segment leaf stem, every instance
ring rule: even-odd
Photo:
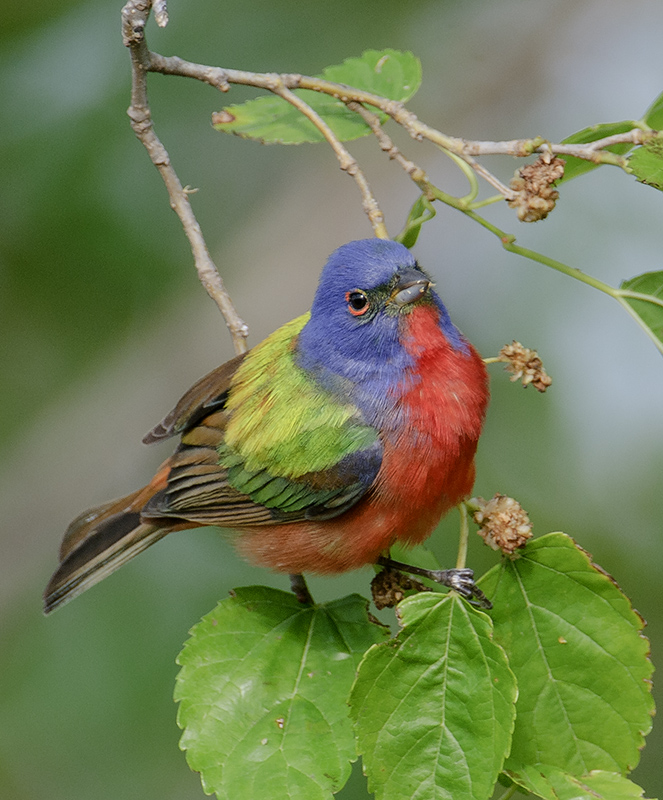
[[[459,544],[456,565],[456,569],[464,569],[467,561],[467,557],[469,534],[469,524],[468,511],[464,502],[461,502],[458,506],[460,517]]]
[[[435,187],[432,187],[436,198],[449,205],[461,211],[499,238],[505,250],[542,264],[603,292],[617,301],[637,323],[652,341],[660,352],[663,353],[663,344],[626,300],[626,298],[635,299],[663,306],[663,299],[654,297],[629,290],[615,288],[594,277],[587,274],[576,268],[533,250],[515,244],[515,235],[507,233],[491,223],[483,217],[463,205],[459,199],[448,195]]]
[[[473,210],[489,205],[499,202],[505,199],[505,197],[503,194],[499,194],[490,197],[483,200],[474,202],[469,205],[469,209]]]
[[[479,191],[479,184],[476,175],[475,170],[478,165],[474,159],[466,159],[444,148],[438,148],[447,156],[462,170],[470,185],[470,192],[458,200],[467,205],[471,204],[477,198]]]
[[[502,230],[471,210],[462,207],[455,202],[450,204],[462,211],[468,216],[494,234],[500,241],[504,249],[550,267],[579,281],[589,285],[617,299],[620,291],[592,276],[588,275],[580,270],[536,251],[515,244],[516,238],[514,234],[510,234]],[[448,200],[440,196],[439,199],[448,202]]]

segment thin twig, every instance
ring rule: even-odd
[[[639,319],[624,296],[617,290],[565,265],[514,244],[514,237],[501,231],[477,214],[474,209],[495,202],[497,197],[477,202],[451,196],[431,184],[423,170],[403,156],[384,132],[376,116],[363,106],[379,109],[399,124],[416,140],[428,140],[452,154],[498,189],[501,197],[508,197],[509,190],[488,171],[474,161],[473,156],[500,154],[523,158],[536,153],[570,155],[595,163],[605,163],[627,168],[626,157],[605,150],[616,144],[641,145],[658,134],[640,121],[633,121],[633,130],[584,144],[554,144],[541,137],[500,142],[471,141],[449,136],[423,123],[400,102],[340,84],[297,74],[256,73],[208,66],[173,57],[167,58],[147,50],[143,31],[153,0],[131,0],[123,10],[123,35],[132,55],[132,103],[129,112],[135,132],[145,146],[167,185],[172,205],[180,217],[190,242],[201,280],[222,311],[230,329],[238,352],[245,349],[246,326],[236,314],[208,252],[183,188],[170,164],[167,153],[153,132],[146,92],[145,76],[148,71],[194,78],[227,92],[231,84],[248,85],[274,92],[298,108],[322,133],[334,149],[342,167],[356,178],[362,192],[365,207],[377,236],[387,236],[377,204],[355,161],[317,113],[290,91],[297,88],[308,89],[326,94],[339,100],[361,115],[374,132],[383,150],[405,170],[430,200],[437,199],[463,212],[497,235],[505,249],[560,270],[613,296],[631,313]],[[154,0],[159,6],[164,21],[165,0]],[[663,348],[652,332],[648,331],[659,348]]]
[[[579,144],[552,143],[539,137],[498,142],[486,141],[470,141],[464,140],[463,151],[470,155],[507,155],[523,157],[536,153],[549,152],[560,155],[571,155],[585,160],[596,161],[599,151],[616,144],[629,143],[636,145],[643,143],[652,137],[652,132],[642,130],[633,122],[634,128],[625,133],[602,138],[589,143]]]
[[[599,152],[612,145],[622,143],[642,144],[653,136],[655,132],[643,129],[641,123],[634,121],[632,130],[584,144],[554,144],[541,137],[498,142],[465,140],[457,137],[451,137],[423,123],[401,103],[371,93],[307,76],[291,76],[298,77],[297,87],[325,93],[347,103],[352,101],[373,106],[387,114],[408,131],[412,137],[418,140],[427,139],[441,147],[462,156],[487,155],[508,155],[518,157],[526,157],[534,153],[551,152],[555,154],[564,154],[599,163],[607,159],[607,163],[618,163],[610,158],[613,154]]]
[[[205,289],[218,306],[227,324],[237,353],[246,352],[248,328],[236,311],[205,243],[202,232],[191,207],[187,194],[171,164],[168,153],[154,131],[147,95],[146,76],[150,68],[150,54],[145,41],[144,30],[151,6],[150,0],[130,0],[122,9],[123,39],[131,54],[132,74],[131,104],[127,112],[134,132],[146,149],[152,162],[159,171],[168,191],[171,206],[178,215],[190,244],[199,278]],[[160,3],[163,22],[166,4]]]
[[[332,131],[328,124],[304,101],[290,90],[283,86],[273,91],[300,111],[322,134],[335,152],[340,165],[341,169],[354,178],[362,196],[362,206],[369,219],[376,237],[385,239],[389,238],[385,224],[383,214],[358,163]]]
[[[434,199],[431,189],[431,184],[424,170],[412,161],[404,156],[384,130],[377,115],[371,112],[358,102],[350,101],[346,104],[350,110],[361,116],[377,138],[380,148],[394,161],[399,164],[426,196],[430,200]]]
[[[514,191],[503,184],[500,180],[473,158],[466,154],[460,156],[472,169],[492,186],[507,200],[513,199],[516,195]]]
[[[389,157],[399,163],[406,172],[427,196],[431,200],[435,198],[430,191],[430,183],[424,171],[409,159],[405,158],[384,130],[377,115],[373,113],[360,104],[350,100],[346,105],[351,110],[360,115],[369,126],[376,137],[382,150],[386,152]],[[458,156],[479,175],[495,188],[507,199],[511,199],[514,195],[513,191],[503,184],[472,157],[465,155]]]

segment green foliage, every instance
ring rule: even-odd
[[[547,800],[630,800],[642,797],[644,790],[620,774],[598,770],[593,770],[586,775],[576,777],[554,767],[537,765],[533,767],[527,767],[521,773],[514,777],[514,781],[528,791]]]
[[[653,129],[659,131],[663,129],[663,93],[661,93],[654,101],[645,114],[643,121]]]
[[[641,798],[643,792],[625,777],[637,764],[653,713],[647,640],[642,636],[643,622],[619,588],[568,536],[556,532],[536,540],[486,574],[480,584],[495,606],[490,614],[480,612],[453,593],[422,593],[406,597],[396,610],[401,632],[389,639],[367,618],[362,600],[354,596],[327,606],[303,608],[283,593],[257,588],[240,590],[196,627],[181,657],[177,696],[182,702],[179,719],[190,764],[202,773],[204,787],[220,796],[328,798],[348,777],[349,763],[360,753],[370,789],[379,800],[407,798],[489,800],[498,779],[548,800]],[[456,199],[432,185],[411,161],[408,168],[421,190],[397,239],[409,248],[415,245],[423,223],[436,216],[431,197],[466,213],[500,238],[504,247],[599,288],[622,303],[663,350],[663,273],[651,273],[628,280],[618,290],[544,255],[516,246],[513,238],[476,214],[476,209],[504,197],[476,200],[480,188],[470,161],[463,160],[455,142],[440,136],[431,140],[448,153],[470,181],[470,194]],[[420,64],[412,54],[375,50],[324,71],[322,78],[342,85],[330,94],[301,90],[297,92],[342,141],[370,134],[365,122],[336,97],[347,85],[400,102],[410,98],[420,83]],[[323,141],[324,135],[297,107],[274,95],[227,107],[216,119],[216,129],[265,142],[297,143]],[[579,177],[602,163],[616,164],[657,188],[663,188],[663,154],[658,137],[641,146],[621,141],[590,153],[597,161],[565,156],[565,180]],[[564,141],[579,145],[662,125],[663,94],[642,119],[589,126]],[[430,567],[435,558],[421,547],[411,558]],[[350,636],[337,609],[352,608]],[[327,632],[332,618],[335,637]],[[531,140],[533,151],[543,140]],[[349,721],[354,720],[356,744]]]
[[[265,587],[239,588],[232,597],[223,601],[196,625],[177,662],[182,666],[177,682],[176,699],[181,702],[177,721],[184,730],[181,741],[191,767],[200,772],[205,790],[222,798],[300,798],[304,800],[326,800],[347,781],[356,752],[346,701],[360,659],[367,648],[384,637],[386,630],[368,620],[365,600],[355,595],[318,607],[301,606],[292,594]]]
[[[517,560],[506,560],[487,574],[480,584],[494,603],[493,618],[496,639],[505,649],[519,685],[517,717],[507,769],[517,772],[524,766],[541,762],[579,776],[596,769],[626,772],[636,767],[644,737],[650,731],[653,704],[650,693],[651,664],[648,659],[648,642],[642,635],[643,622],[611,578],[593,565],[587,555],[562,533],[554,533],[532,541]]]
[[[650,332],[652,337],[663,346],[663,270],[644,274],[622,282],[620,289],[625,290],[629,293],[636,293],[642,296],[642,300],[628,294],[623,295],[625,301]]]
[[[193,769],[201,771],[204,788],[222,798],[327,798],[347,780],[350,763],[360,752],[370,788],[380,800],[447,798],[489,799],[503,766],[508,778],[545,800],[598,797],[613,800],[642,796],[624,776],[636,765],[654,710],[649,688],[652,671],[642,621],[615,583],[565,534],[553,533],[531,542],[517,557],[505,558],[480,581],[495,606],[487,615],[453,594],[420,593],[403,601],[398,608],[399,634],[385,641],[386,631],[368,619],[365,601],[356,595],[317,607],[302,606],[289,594],[260,586],[238,590],[196,625],[181,655],[176,697],[181,704],[178,720],[184,731],[181,744]],[[355,724],[356,746],[349,718]]]
[[[351,697],[352,715],[356,725],[359,748],[369,780],[369,788],[380,798],[396,800],[403,797],[425,799],[458,797],[479,799],[489,797],[509,749],[515,709],[516,684],[503,649],[494,642],[489,618],[469,606],[457,596],[421,593],[402,602],[399,608],[399,620],[403,630],[394,640],[371,647],[362,661]]]
[[[322,133],[292,105],[278,96],[271,95],[257,98],[242,104],[225,107],[214,123],[217,130],[268,143],[294,144],[325,141]],[[320,77],[326,80],[347,85],[397,101],[405,101],[412,97],[421,84],[421,64],[412,53],[387,49],[382,51],[368,50],[361,57],[346,59],[343,64],[327,67]],[[344,103],[328,95],[308,90],[296,90],[295,94],[321,116],[341,141],[347,141],[370,135],[371,129],[359,116],[348,109]],[[387,114],[380,113],[379,117],[384,123]]]
[[[628,160],[629,168],[640,182],[663,191],[663,138],[656,137],[634,151]]]
[[[563,144],[586,144],[611,136],[632,130],[636,123],[632,121],[598,124],[590,126],[562,140]],[[575,157],[564,155],[565,167],[564,176],[558,183],[570,180],[595,169],[599,164]],[[611,152],[624,155],[635,145],[628,143],[621,143],[605,148]]]
[[[176,697],[180,704],[181,744],[193,769],[200,771],[205,790],[227,798],[328,798],[346,782],[350,764],[361,751],[370,786],[380,798],[489,798],[504,760],[507,778],[545,800],[638,798],[643,792],[624,776],[635,766],[651,723],[650,664],[641,621],[617,586],[564,534],[551,534],[530,544],[516,559],[507,559],[484,577],[481,586],[493,599],[494,611],[484,615],[454,595],[422,594],[404,601],[398,610],[401,631],[392,639],[366,615],[366,601],[356,595],[321,606],[301,606],[291,595],[262,587],[239,589],[196,625],[180,657]],[[281,97],[268,96],[226,108],[216,129],[264,142],[298,143],[324,140],[319,130]],[[399,101],[410,99],[422,80],[419,62],[412,54],[388,50],[369,52],[324,71],[322,77]],[[619,296],[663,347],[663,272],[652,272],[623,282]],[[347,141],[370,134],[368,126],[338,99],[302,89],[295,93],[321,116],[340,140]],[[663,153],[658,139],[634,150],[627,163],[639,181],[663,189]],[[433,205],[422,196],[415,203],[398,239],[408,247],[414,246],[423,223],[436,215]],[[568,143],[586,143],[631,130],[636,123],[630,121],[591,126],[564,140]],[[587,173],[598,165],[567,156],[564,181]],[[655,129],[663,128],[663,93],[646,112],[643,122]],[[622,156],[634,148],[624,142],[606,149]]]

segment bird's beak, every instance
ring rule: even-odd
[[[419,270],[413,268],[409,268],[400,273],[398,282],[390,298],[389,302],[399,307],[406,305],[415,301],[423,296],[431,285],[430,280],[423,275]]]

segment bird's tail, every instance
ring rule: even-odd
[[[72,522],[66,532],[60,548],[60,565],[50,580],[44,594],[44,612],[48,614],[75,597],[110,574],[171,531],[188,526],[175,523],[160,525],[157,521],[148,523],[141,520],[141,511],[149,499],[164,486],[169,467],[167,462],[147,486],[128,496],[86,511]]]

